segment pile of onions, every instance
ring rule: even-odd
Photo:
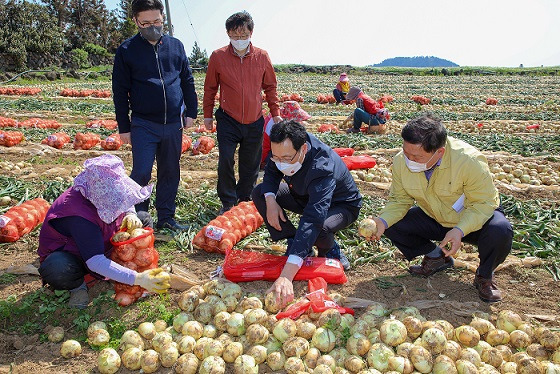
[[[127,369],[152,373],[162,368],[173,368],[178,373],[252,373],[278,371],[295,374],[299,372],[318,373],[412,373],[463,374],[470,373],[501,374],[512,373],[560,373],[560,334],[542,326],[532,325],[515,312],[507,310],[500,311],[492,323],[489,316],[482,313],[473,317],[469,325],[455,326],[445,320],[426,320],[414,306],[391,309],[380,303],[372,304],[364,310],[358,318],[331,309],[316,314],[311,309],[296,320],[287,319],[277,320],[275,314],[278,310],[270,295],[245,294],[239,285],[220,279],[216,279],[182,292],[178,302],[181,312],[175,316],[170,327],[164,321],[142,322],[136,330],[126,331],[121,338],[119,353],[121,365]],[[115,372],[120,364],[113,351],[101,351],[99,362],[101,372]],[[343,304],[344,297],[332,292],[329,297]],[[112,368],[107,368],[108,362],[112,363]]]

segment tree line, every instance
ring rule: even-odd
[[[38,0],[34,2],[23,0],[0,0],[0,53],[8,54],[21,60],[21,64],[25,66],[25,56],[30,52],[49,54],[57,54],[78,50],[100,55],[113,53],[124,40],[136,33],[136,27],[132,19],[131,0],[120,0],[117,10],[108,10],[103,0]]]

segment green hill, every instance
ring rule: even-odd
[[[378,67],[458,67],[459,65],[448,60],[447,60],[432,56],[417,56],[413,57],[397,57],[386,59],[380,63],[371,66]]]

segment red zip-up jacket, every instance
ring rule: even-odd
[[[214,51],[210,57],[205,80],[203,104],[204,118],[213,118],[213,113],[215,97],[219,86],[220,92],[220,107],[230,116],[242,124],[249,124],[254,122],[262,116],[262,99],[261,92],[264,91],[270,112],[274,116],[280,116],[277,93],[277,82],[273,67],[267,52],[250,44],[248,53],[243,57],[237,55],[232,46],[228,45]]]

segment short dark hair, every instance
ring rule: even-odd
[[[273,126],[270,135],[270,139],[271,143],[283,143],[286,139],[290,139],[292,143],[295,150],[298,151],[307,140],[307,133],[304,126],[294,120],[284,120]]]
[[[159,0],[133,0],[132,5],[132,11],[133,17],[135,17],[141,12],[151,10],[159,10],[161,14],[163,14],[163,10],[164,8],[162,2]]]
[[[254,23],[252,18],[250,14],[246,11],[241,11],[243,12],[238,12],[232,15],[227,19],[225,23],[226,31],[228,32],[242,28],[246,26],[249,31],[252,32],[254,27]]]
[[[431,114],[426,114],[409,121],[406,124],[402,129],[401,135],[404,141],[413,144],[421,144],[424,151],[431,153],[444,146],[447,138],[447,132],[440,119]]]

